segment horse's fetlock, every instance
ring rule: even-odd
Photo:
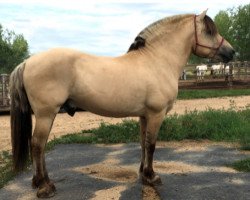
[[[139,172],[142,173],[143,172],[144,164],[142,161],[140,165]]]
[[[32,183],[32,187],[34,188],[38,188],[44,184],[46,183],[45,179],[41,177],[35,176],[33,176]]]
[[[154,172],[152,168],[144,168],[143,171],[144,176],[150,178],[152,178],[154,176]]]

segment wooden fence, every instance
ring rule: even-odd
[[[9,111],[10,103],[9,86],[9,75],[5,74],[1,74],[0,77],[0,112],[3,111]]]
[[[225,78],[225,80],[230,82],[234,80],[239,80],[246,81],[250,79],[250,61],[246,61],[242,62],[239,61],[235,62],[230,62],[226,64],[224,64],[224,70],[221,71],[221,73],[216,75],[216,77],[214,75],[212,78],[211,73],[211,65],[208,65],[208,69],[205,74],[204,79],[217,78]],[[196,71],[196,66],[198,65],[193,64],[192,65],[188,65],[184,68],[185,70],[185,78],[181,77],[182,80],[196,80],[197,78],[195,71]],[[229,73],[225,73],[225,67],[228,66],[229,66]]]

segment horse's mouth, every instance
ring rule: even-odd
[[[234,49],[229,48],[231,49],[225,48],[221,48],[219,52],[218,51],[218,56],[220,60],[221,60],[225,63],[227,63],[232,60],[233,60],[233,58],[235,53]]]
[[[233,56],[229,56],[222,54],[220,55],[219,53],[219,55],[224,63],[227,63],[233,59]]]

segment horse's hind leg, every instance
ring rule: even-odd
[[[51,114],[47,114],[49,113],[41,115],[36,115],[36,123],[34,132],[32,138],[32,152],[34,176],[33,175],[32,185],[34,188],[38,187],[37,197],[49,197],[53,196],[55,191],[55,187],[54,185],[49,179],[46,167],[44,156],[45,147],[51,128],[56,114],[55,113]]]
[[[154,170],[153,169],[153,156],[155,149],[156,142],[158,134],[160,127],[165,115],[165,111],[160,113],[151,115],[147,118],[147,127],[145,139],[145,159],[143,168],[142,181],[147,184],[153,185],[157,185],[161,184],[161,180],[159,176],[155,174]]]

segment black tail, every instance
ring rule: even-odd
[[[10,79],[10,84],[11,106],[11,112],[10,110],[11,118],[11,134],[12,146],[13,162],[13,166],[15,171],[19,171],[23,170],[26,166],[29,156],[30,145],[32,132],[32,120],[30,103],[29,103],[23,83],[23,74],[25,66],[25,62],[17,67],[12,73]]]

